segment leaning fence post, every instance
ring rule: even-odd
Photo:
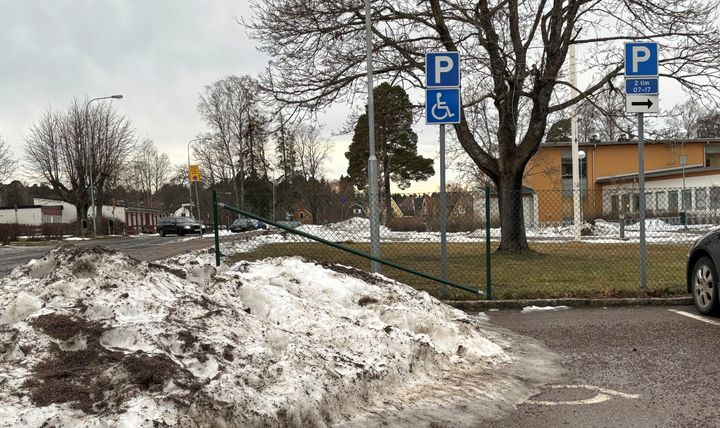
[[[213,216],[214,228],[215,254],[215,258],[216,266],[220,266],[220,258],[219,235],[219,220],[217,198],[217,194],[216,190],[213,190],[212,195]]]
[[[486,295],[488,300],[492,300],[492,289],[491,266],[491,248],[490,241],[491,237],[490,228],[490,185],[485,185],[485,218],[486,240],[485,251],[486,273]]]

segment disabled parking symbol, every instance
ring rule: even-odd
[[[447,124],[460,123],[460,88],[447,88],[445,89],[426,89],[426,124]]]

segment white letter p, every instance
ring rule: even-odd
[[[435,83],[438,84],[441,82],[442,73],[452,71],[453,67],[453,62],[452,57],[439,55],[435,57]]]
[[[650,60],[651,52],[649,48],[644,46],[632,46],[632,73],[639,73],[639,64]]]

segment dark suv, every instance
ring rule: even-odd
[[[160,236],[163,237],[168,234],[175,234],[181,236],[188,234],[200,234],[202,226],[194,218],[188,217],[165,217],[158,220],[157,230]]]

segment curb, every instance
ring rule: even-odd
[[[692,305],[692,297],[671,297],[667,298],[618,298],[596,299],[569,298],[555,299],[500,300],[448,301],[443,302],[458,309],[467,310],[508,309],[521,309],[527,306],[567,306],[575,308],[619,307],[632,306],[659,306]]]

